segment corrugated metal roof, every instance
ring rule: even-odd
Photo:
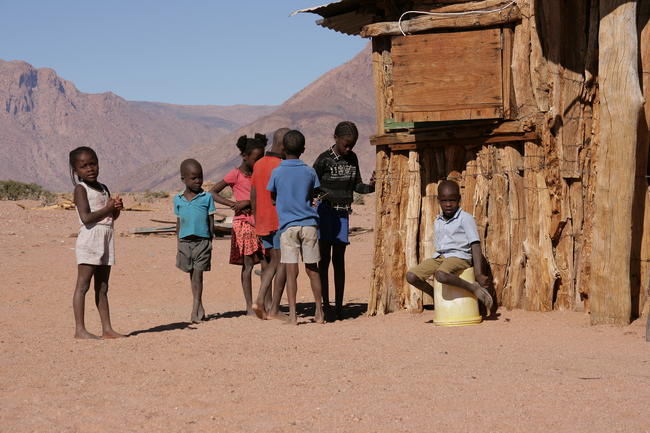
[[[374,14],[360,12],[360,0],[341,0],[336,2],[295,11],[290,15],[295,15],[299,13],[312,13],[320,15],[324,18],[315,22],[321,26],[343,33],[353,35],[357,35],[361,32],[362,27],[373,22]]]

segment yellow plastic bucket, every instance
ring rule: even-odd
[[[434,309],[433,323],[439,326],[462,326],[481,323],[482,317],[479,312],[478,302],[474,294],[464,289],[454,286],[443,284],[434,279]],[[469,282],[475,282],[473,268],[468,268],[460,274],[460,278]]]

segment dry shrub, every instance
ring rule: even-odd
[[[149,203],[154,201],[158,199],[168,198],[170,194],[164,191],[155,191],[147,190],[141,194],[137,197],[138,201],[149,202]]]
[[[39,185],[33,183],[29,184],[16,181],[9,180],[7,181],[0,181],[0,200],[21,200],[25,199],[34,200],[40,200],[43,205],[47,205],[55,203],[56,199],[56,195],[50,191],[46,190]]]

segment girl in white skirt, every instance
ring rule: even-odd
[[[87,339],[99,337],[88,332],[85,327],[84,317],[85,309],[85,296],[90,286],[90,281],[94,276],[95,299],[101,321],[103,338],[117,338],[125,336],[113,330],[110,320],[107,292],[111,266],[114,262],[113,221],[117,219],[123,207],[122,200],[117,196],[111,197],[107,187],[97,181],[99,170],[97,155],[93,149],[84,146],[75,149],[69,153],[70,174],[74,185],[74,199],[80,222],[80,227],[75,249],[78,268],[78,275],[73,300],[73,308],[75,319],[75,338]]]

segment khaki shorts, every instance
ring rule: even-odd
[[[427,259],[409,270],[409,271],[425,281],[431,277],[438,270],[451,274],[458,275],[463,271],[471,266],[471,261],[455,257],[451,257],[445,258],[441,256],[440,257]]]
[[[281,235],[280,239],[281,259],[281,263],[298,263],[301,255],[303,262],[308,264],[320,262],[320,254],[318,240],[318,232],[316,226],[293,226],[286,229]]]
[[[193,270],[210,271],[211,267],[211,258],[212,244],[211,239],[180,239],[178,243],[178,250],[176,260],[176,267],[185,272],[189,272]]]

